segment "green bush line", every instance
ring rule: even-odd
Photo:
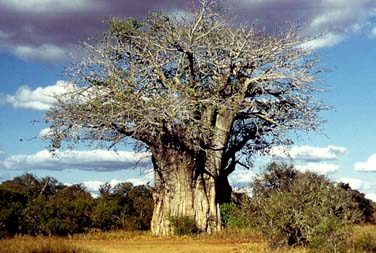
[[[153,207],[153,203],[151,193],[145,186],[134,186],[130,183],[121,183],[113,187],[107,184],[100,186],[100,196],[94,199],[82,184],[65,186],[51,178],[45,178],[39,179],[30,174],[26,174],[12,180],[6,181],[0,184],[0,238],[17,234],[42,235],[57,235],[64,236],[70,234],[86,232],[92,229],[111,230],[119,229],[134,230],[149,230]]]
[[[374,203],[365,198],[364,194],[352,189],[347,184],[331,182],[327,177],[308,172],[302,173],[290,166],[283,164],[271,163],[252,181],[252,196],[233,192],[233,202],[221,204],[220,207],[223,225],[230,229],[251,229],[248,231],[259,231],[272,249],[293,246],[306,247],[313,252],[376,252],[376,233],[364,232],[354,238],[352,229],[354,224],[373,223],[375,216]],[[132,231],[149,229],[153,210],[153,203],[151,191],[146,186],[134,186],[130,183],[122,183],[113,187],[107,183],[100,187],[98,197],[94,199],[82,185],[65,186],[52,178],[38,179],[29,173],[0,184],[0,238],[17,234],[42,235],[66,235],[96,230],[106,231],[113,230],[125,230]],[[195,235],[200,233],[192,216],[169,217],[174,235]]]

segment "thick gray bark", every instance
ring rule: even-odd
[[[159,236],[170,235],[174,233],[174,229],[170,221],[172,217],[177,217],[188,216],[194,219],[197,227],[200,231],[209,233],[220,230],[222,228],[217,189],[221,186],[217,185],[224,182],[205,172],[204,168],[199,166],[205,166],[205,164],[200,162],[198,157],[190,155],[185,152],[177,151],[173,149],[153,149],[153,161],[155,173],[154,210],[151,227],[152,233]],[[224,188],[228,191],[232,188]]]

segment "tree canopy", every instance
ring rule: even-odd
[[[302,45],[309,39],[300,36],[298,28],[293,26],[286,31],[271,33],[250,25],[235,25],[223,13],[217,0],[202,0],[200,8],[187,15],[175,16],[163,13],[153,13],[141,21],[131,18],[124,20],[113,18],[108,21],[108,30],[103,36],[83,43],[86,55],[69,69],[75,87],[58,99],[58,103],[46,114],[46,121],[51,124],[53,148],[58,148],[63,140],[78,142],[85,141],[110,143],[109,148],[130,138],[151,152],[155,175],[155,198],[154,220],[160,219],[156,226],[165,226],[159,233],[171,231],[168,217],[184,215],[194,216],[201,229],[209,231],[221,228],[218,203],[228,201],[231,190],[227,177],[240,165],[249,168],[255,152],[266,152],[271,146],[289,143],[286,132],[290,130],[316,130],[322,123],[318,113],[328,107],[316,99],[317,92],[323,91],[316,75],[322,71],[317,65],[318,59],[311,50]],[[183,209],[172,208],[177,205],[183,205]]]
[[[168,137],[176,141],[178,146],[194,151],[202,149],[226,149],[226,160],[236,159],[233,155],[238,152],[251,156],[255,150],[262,150],[274,143],[283,143],[281,132],[291,129],[314,130],[321,122],[316,114],[326,107],[314,98],[314,94],[321,90],[317,85],[316,74],[321,70],[315,67],[318,60],[311,51],[300,46],[307,39],[300,37],[295,26],[285,32],[269,34],[252,26],[242,26],[236,27],[212,6],[217,1],[202,1],[203,7],[191,16],[173,16],[160,13],[153,13],[142,22],[131,18],[127,20],[109,19],[109,31],[103,37],[93,40],[92,44],[82,43],[89,54],[71,68],[70,73],[77,88],[61,97],[58,104],[47,113],[47,120],[56,131],[54,137],[57,147],[62,139],[78,141],[88,140],[107,141],[115,144],[127,137],[131,137],[148,145],[163,145],[164,140],[161,136]],[[229,141],[220,145],[216,141],[218,128],[217,119],[226,115],[231,128],[224,127]]]

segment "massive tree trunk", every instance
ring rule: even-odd
[[[170,218],[178,218],[184,216],[190,217],[194,220],[199,231],[211,233],[212,232],[221,230],[222,226],[219,205],[223,198],[218,198],[218,190],[227,191],[231,194],[231,188],[228,183],[227,178],[221,178],[211,174],[206,169],[207,164],[205,158],[199,154],[191,154],[186,151],[177,150],[171,147],[165,147],[159,148],[152,148],[152,157],[155,174],[155,190],[153,194],[154,202],[154,209],[151,226],[152,233],[155,235],[170,235],[174,233],[174,228]]]

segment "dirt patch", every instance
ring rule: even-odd
[[[184,253],[205,252],[228,253],[250,252],[250,243],[217,240],[213,241],[189,240],[166,240],[161,239],[157,240],[139,240],[119,241],[97,240],[87,240],[73,241],[74,244],[80,247],[96,253],[158,253],[179,252]],[[259,249],[263,247],[262,245],[257,245],[253,243],[252,246]]]

